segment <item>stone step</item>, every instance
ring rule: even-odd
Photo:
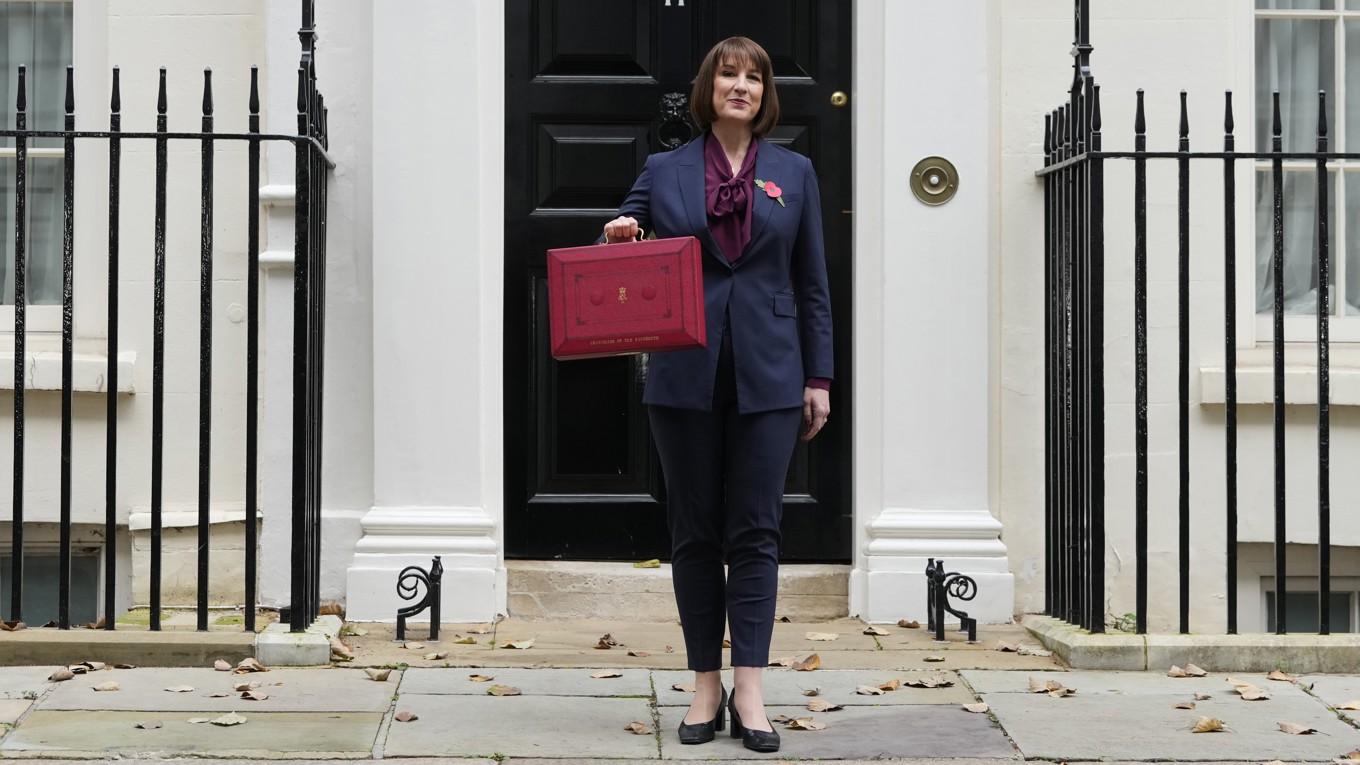
[[[573,619],[577,618],[626,619],[647,622],[675,621],[679,618],[674,595],[671,566],[665,562],[658,568],[636,568],[629,562],[507,560],[506,564],[510,616],[531,619]],[[776,608],[776,617],[787,616],[795,620],[820,620],[848,617],[848,587],[850,566],[829,564],[791,564],[780,566]]]

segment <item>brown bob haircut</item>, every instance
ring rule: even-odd
[[[723,63],[738,65],[750,63],[760,72],[763,86],[762,104],[751,124],[754,136],[766,136],[776,126],[780,113],[770,57],[761,45],[746,37],[735,36],[724,39],[713,46],[705,57],[694,80],[690,101],[690,111],[696,125],[703,131],[718,119],[713,107],[713,84],[716,72]]]

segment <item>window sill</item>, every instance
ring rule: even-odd
[[[62,355],[60,349],[30,348],[25,351],[26,360],[25,391],[60,391],[62,387]],[[105,393],[107,385],[108,357],[106,351],[91,349],[81,350],[78,343],[72,357],[72,374],[73,392]],[[134,368],[136,361],[136,351],[122,351],[117,355],[118,393],[134,394]],[[0,390],[13,390],[14,349],[11,340],[10,347],[0,349]]]
[[[1272,348],[1267,347],[1239,350],[1237,367],[1237,401],[1239,405],[1274,405],[1274,370]],[[1285,404],[1316,406],[1318,378],[1316,360],[1316,344],[1302,343],[1295,346],[1286,343],[1285,364]],[[1360,406],[1360,350],[1332,346],[1329,362],[1330,406]],[[1200,404],[1226,404],[1226,373],[1223,365],[1199,367],[1201,396]]]

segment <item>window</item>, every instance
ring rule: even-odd
[[[60,556],[55,550],[37,552],[25,550],[22,592],[25,623],[31,626],[40,626],[58,618]],[[96,554],[83,554],[73,551],[71,558],[71,581],[69,615],[73,625],[94,622],[98,617],[100,598],[100,556]],[[0,616],[9,619],[10,609],[12,552],[0,553]]]
[[[1286,595],[1285,606],[1286,631],[1290,633],[1316,633],[1319,628],[1319,594],[1318,590],[1306,591],[1289,590]],[[1355,592],[1334,592],[1330,593],[1330,632],[1335,633],[1355,633]],[[1275,591],[1265,591],[1266,632],[1275,633]]]
[[[17,88],[17,71],[20,64],[27,67],[27,125],[30,129],[57,130],[64,128],[65,68],[72,63],[73,3],[50,0],[23,2],[0,0],[0,66],[4,73],[0,83],[0,111],[6,128],[14,129]],[[30,138],[26,171],[27,221],[25,258],[27,304],[52,305],[62,303],[63,158],[61,138]],[[0,144],[0,238],[3,242],[4,259],[0,264],[0,305],[14,305],[16,155],[14,138],[6,137]]]
[[[1272,140],[1272,91],[1279,90],[1284,151],[1315,151],[1319,90],[1326,90],[1329,151],[1360,152],[1360,0],[1255,0],[1255,151],[1270,151]],[[1284,280],[1286,339],[1310,341],[1316,339],[1315,316],[1317,306],[1316,261],[1316,166],[1309,160],[1286,160],[1283,164]],[[1328,163],[1330,312],[1335,339],[1360,340],[1360,161],[1333,160]],[[1269,339],[1275,287],[1271,265],[1273,250],[1273,185],[1270,160],[1259,160],[1255,171],[1255,309],[1264,321],[1257,323]]]

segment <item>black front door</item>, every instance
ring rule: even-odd
[[[669,558],[663,479],[641,400],[646,365],[633,356],[556,363],[549,354],[545,250],[591,243],[615,211],[650,153],[666,150],[691,137],[685,102],[700,61],[712,44],[728,36],[745,34],[771,53],[783,117],[770,138],[810,157],[819,175],[835,330],[836,366],[831,418],[821,434],[795,451],[786,486],[782,555],[784,561],[848,562],[851,554],[850,300],[851,107],[837,94],[851,92],[850,3],[837,0],[508,0],[507,11],[505,206],[505,539],[508,558],[624,559]]]

